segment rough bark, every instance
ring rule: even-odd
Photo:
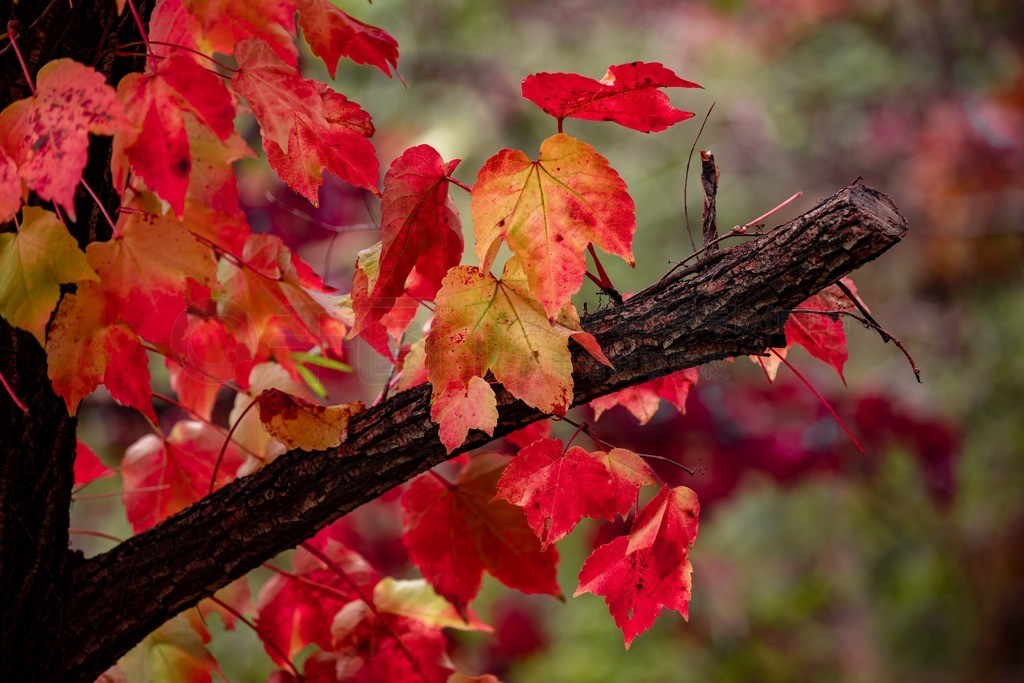
[[[256,474],[239,480],[149,530],[75,568],[51,671],[56,680],[91,680],[164,621],[283,550],[291,547],[342,515],[448,458],[429,418],[429,387],[421,387],[399,394],[357,416],[349,427],[349,442],[337,449],[315,453],[290,452]],[[831,197],[806,214],[750,242],[711,254],[697,265],[659,281],[623,304],[585,317],[583,326],[595,335],[616,368],[610,371],[577,348],[574,353],[576,404],[652,378],[727,357],[758,353],[784,343],[782,326],[788,311],[816,292],[889,249],[906,231],[906,222],[888,196],[856,183]],[[544,417],[500,390],[498,437]],[[475,431],[461,450],[482,446],[489,438]]]
[[[25,413],[0,389],[0,638],[0,679],[13,681],[62,680],[49,667],[57,664],[53,657],[67,597],[73,558],[67,546],[76,424],[52,389],[46,373],[46,355],[34,337],[0,320],[0,370],[29,412]],[[0,3],[1,32],[12,29],[29,71],[33,76],[45,62],[67,56],[99,69],[115,83],[128,71],[142,67],[138,60],[116,57],[114,44],[138,40],[138,30],[128,17],[118,17],[114,1],[69,3],[58,0],[25,0]],[[0,108],[32,94],[9,39],[0,43]],[[113,212],[117,199],[109,180],[110,140],[93,140],[84,177]],[[93,201],[83,190],[75,197],[79,222],[67,227],[81,244],[109,237],[110,231]],[[147,17],[153,0],[136,3]]]

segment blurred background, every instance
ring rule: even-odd
[[[565,131],[596,146],[626,180],[639,209],[635,271],[609,257],[603,261],[619,291],[638,291],[693,251],[684,216],[684,183],[688,154],[705,114],[714,106],[696,147],[713,151],[721,171],[717,208],[722,229],[748,222],[799,190],[804,196],[768,222],[774,226],[859,178],[891,195],[910,221],[910,235],[880,261],[852,275],[877,320],[906,344],[923,372],[920,386],[900,351],[857,324],[847,325],[850,354],[845,386],[832,369],[795,350],[789,358],[831,402],[867,448],[862,457],[809,390],[783,367],[775,384],[745,359],[704,368],[685,417],[666,407],[642,430],[626,411],[614,408],[596,424],[604,440],[672,458],[696,470],[693,477],[671,467],[658,470],[670,483],[691,485],[702,497],[701,533],[692,555],[695,582],[689,623],[669,612],[627,652],[602,600],[592,595],[562,603],[514,595],[490,582],[476,606],[497,632],[486,638],[459,636],[454,657],[469,670],[488,670],[516,681],[1024,681],[1024,259],[1024,3],[1014,0],[723,0],[716,2],[569,0],[440,1],[378,0],[337,4],[396,36],[405,86],[371,68],[342,63],[334,86],[373,114],[382,166],[411,145],[426,142],[462,164],[455,175],[470,185],[483,161],[502,147],[521,148],[532,156],[556,123],[519,95],[520,80],[537,71],[572,71],[600,79],[609,65],[638,60],[660,62],[705,89],[668,91],[675,105],[697,116],[651,137],[603,123],[567,121]],[[380,216],[375,204],[338,182],[326,183],[319,212],[289,192],[255,159],[239,166],[244,201],[254,228],[277,232],[343,292],[350,286],[356,252],[379,239],[373,230],[336,231],[329,226],[366,226]],[[382,573],[410,576],[392,504],[374,503],[351,516],[352,538]],[[100,399],[87,405],[81,435],[110,466],[147,427],[136,416]],[[215,637],[213,647],[229,681],[265,680],[270,664],[253,634],[243,629]],[[622,530],[585,524],[563,544],[562,587],[571,596],[580,565],[593,545]],[[352,348],[363,389],[350,381],[327,384],[374,398],[388,372],[362,344]],[[74,527],[95,528],[115,517],[129,535],[117,497],[76,502]],[[699,159],[690,170],[689,213],[699,245]],[[110,547],[102,538],[76,538],[88,555]],[[322,63],[305,55],[309,75],[329,81]],[[584,290],[576,304],[607,305],[594,290]],[[456,193],[471,243],[466,196]]]

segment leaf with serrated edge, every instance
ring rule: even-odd
[[[576,597],[588,592],[604,596],[615,622],[623,632],[627,649],[635,637],[650,628],[663,608],[674,610],[687,617],[691,588],[691,566],[688,559],[689,551],[698,534],[699,506],[695,492],[684,486],[670,488],[666,486],[638,515],[629,534],[618,537],[594,550],[581,569]]]
[[[21,223],[16,233],[0,233],[0,316],[12,325],[30,332],[41,344],[45,343],[46,325],[60,297],[60,284],[98,279],[76,242],[54,214],[37,207],[25,207]]]
[[[522,263],[532,291],[551,320],[581,287],[586,270],[586,250],[590,243],[634,265],[631,243],[636,228],[635,207],[624,182],[608,163],[592,146],[564,134],[557,134],[542,142],[538,161],[531,160],[521,151],[506,149],[491,157],[481,169],[472,190],[471,208],[476,238],[476,254],[484,270],[489,270],[503,238]]]
[[[639,490],[644,484],[654,483],[653,473],[640,457],[624,448],[590,453],[579,447],[573,447],[563,452],[561,440],[544,438],[536,441],[520,451],[513,459],[499,482],[496,496],[522,508],[531,527],[545,548],[569,533],[583,517],[614,519],[615,515],[624,515],[636,503]]]
[[[603,79],[597,80],[573,73],[539,73],[528,76],[522,84],[522,95],[561,122],[565,117],[596,121],[610,121],[641,132],[661,132],[673,124],[692,118],[694,113],[679,110],[671,106],[669,99],[660,89],[669,87],[700,88],[697,84],[682,79],[660,63],[633,62],[610,67]]]
[[[538,302],[533,299],[518,260],[508,260],[501,281],[471,266],[454,267],[445,278],[436,300],[435,316],[426,344],[428,378],[433,388],[433,403],[444,394],[452,401],[460,389],[468,399],[470,380],[492,372],[511,394],[543,412],[563,415],[572,402],[572,361],[568,346],[568,338],[586,341],[588,350],[594,350],[593,338],[573,326],[577,320],[574,310],[560,316],[565,325],[550,323]],[[478,383],[474,395],[476,401],[483,400],[484,387]],[[452,451],[455,437],[445,445]],[[598,360],[607,362],[602,353]],[[446,402],[450,411],[453,403]]]

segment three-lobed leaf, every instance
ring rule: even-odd
[[[491,432],[498,414],[478,407],[493,402],[493,390],[482,379],[489,371],[514,396],[545,413],[564,414],[572,402],[572,361],[567,342],[573,337],[604,363],[608,363],[591,335],[581,330],[572,304],[566,304],[560,323],[551,323],[542,307],[532,296],[525,275],[516,258],[508,260],[500,280],[474,267],[462,266],[450,270],[436,299],[435,317],[426,340],[427,374],[433,389],[432,418],[436,421],[446,417],[441,423],[441,431],[449,452],[461,444],[469,427]]]
[[[560,594],[555,572],[558,556],[554,547],[543,550],[519,508],[501,500],[494,500],[498,481],[508,461],[507,457],[492,453],[485,453],[472,458],[453,482],[449,483],[430,473],[413,480],[402,499],[405,541],[411,559],[438,593],[463,612],[479,590],[484,570],[508,586],[529,593]]]
[[[328,0],[298,0],[299,25],[313,53],[323,60],[332,79],[336,76],[337,65],[341,57],[346,57],[359,64],[373,65],[390,77],[392,68],[396,68],[398,59],[398,42],[385,31],[359,21],[336,7]]]
[[[379,165],[372,145],[367,139],[375,132],[370,117],[361,107],[325,84],[302,78],[295,67],[281,60],[266,42],[258,38],[247,38],[234,47],[239,67],[231,81],[231,88],[246,101],[260,124],[263,143],[270,164],[290,187],[316,205],[324,168],[347,182],[377,192]]]
[[[639,456],[625,449],[615,449],[590,453],[577,446],[564,451],[560,440],[543,438],[520,450],[510,463],[499,482],[496,496],[522,508],[529,524],[545,548],[567,535],[583,517],[614,519],[615,515],[625,515],[636,502],[640,487],[655,482],[653,472]]]
[[[18,175],[24,186],[33,191],[42,199],[51,200],[62,208],[73,221],[76,217],[74,196],[88,158],[89,134],[113,135],[123,124],[122,108],[115,91],[101,74],[93,69],[70,59],[58,59],[46,63],[37,74],[35,95],[15,102],[0,112],[0,145],[16,166]],[[10,189],[9,166],[0,159],[6,187]],[[5,200],[3,205],[10,212]]]
[[[538,73],[527,77],[522,84],[522,95],[561,123],[566,117],[596,121],[610,121],[641,132],[660,132],[677,123],[691,118],[693,114],[672,107],[668,98],[660,89],[669,87],[700,88],[697,84],[682,79],[669,69],[658,63],[633,62],[610,67],[602,79],[598,80],[572,73]]]
[[[54,213],[35,207],[24,207],[19,227],[15,233],[0,233],[0,316],[12,325],[30,332],[41,344],[45,344],[46,326],[60,298],[60,284],[98,279],[84,254]]]
[[[699,508],[696,493],[684,486],[670,488],[666,486],[637,516],[628,535],[618,537],[594,550],[581,569],[576,597],[587,592],[603,596],[616,623],[622,631],[627,649],[636,636],[650,628],[663,608],[677,611],[686,619],[691,591],[691,567],[688,557],[690,549],[697,537]]]
[[[473,186],[471,207],[476,237],[476,254],[484,270],[489,270],[503,239],[520,260],[531,290],[551,320],[581,287],[586,271],[586,249],[591,243],[633,265],[632,239],[636,229],[635,206],[622,179],[591,145],[559,132],[542,143],[539,158],[534,162],[522,151],[506,149],[491,157],[481,169]]]

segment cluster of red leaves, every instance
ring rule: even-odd
[[[522,94],[558,121],[558,132],[542,142],[536,160],[520,150],[502,149],[485,162],[471,188],[451,176],[459,165],[425,144],[409,148],[391,163],[380,187],[371,116],[327,84],[304,78],[297,69],[296,24],[333,76],[342,56],[388,74],[397,66],[397,44],[386,32],[354,19],[327,0],[262,0],[240,3],[199,0],[159,0],[150,23],[146,72],[128,75],[114,88],[94,69],[67,59],[52,62],[39,71],[32,95],[0,112],[0,220],[19,219],[16,231],[0,234],[0,313],[45,345],[51,382],[71,413],[102,383],[116,401],[147,416],[155,431],[128,448],[122,463],[123,501],[133,531],[141,532],[289,449],[316,451],[340,446],[360,402],[325,407],[313,397],[325,393],[306,365],[345,371],[343,340],[358,336],[398,366],[393,389],[432,384],[432,417],[449,452],[459,447],[473,428],[492,434],[498,418],[493,381],[545,414],[564,415],[573,402],[570,338],[608,365],[571,301],[587,274],[587,252],[597,247],[634,265],[635,207],[624,180],[592,146],[563,132],[566,118],[609,121],[640,132],[658,132],[693,115],[672,107],[663,88],[699,88],[658,63],[613,65],[601,81],[565,73],[536,73],[524,80]],[[658,492],[634,515],[630,530],[596,549],[582,567],[576,592],[603,595],[627,645],[666,608],[686,615],[690,593],[689,551],[697,536],[699,507],[694,490],[666,484],[636,452],[598,442],[596,451],[563,444],[536,426],[510,439],[521,448],[514,458],[487,452],[467,460],[452,481],[433,471],[413,481],[402,496],[403,543],[424,581],[384,579],[348,545],[353,539],[344,524],[326,529],[295,553],[290,571],[278,567],[256,599],[254,626],[285,682],[300,676],[290,658],[309,644],[318,649],[305,663],[305,681],[489,681],[459,674],[448,656],[444,628],[487,630],[469,609],[485,572],[521,592],[559,596],[556,544],[584,518],[626,519],[640,503],[642,486],[659,485]],[[252,154],[233,126],[242,101],[258,123],[267,162],[295,192],[317,205],[325,171],[381,199],[381,241],[358,255],[351,293],[335,292],[277,236],[254,232],[242,211],[232,163]],[[72,219],[87,157],[90,134],[113,136],[111,175],[123,202],[110,239],[79,248],[62,221]],[[209,680],[217,665],[203,644],[210,637],[201,620],[171,621],[121,662],[121,670],[166,665],[177,680]],[[852,304],[832,287],[804,304],[786,325],[787,340],[841,371],[847,350],[838,315]],[[664,399],[683,412],[697,371],[687,370],[594,401],[595,414],[623,404],[644,424]],[[192,417],[160,430],[150,387],[149,354],[165,358],[178,406]],[[241,580],[199,607],[199,613],[219,612],[229,628],[251,607],[247,584]],[[478,266],[460,266],[464,247],[460,218],[448,192],[453,184],[470,191]],[[108,473],[88,449],[80,446],[75,477],[80,486]],[[228,428],[212,422],[217,395],[226,385],[236,393]],[[412,343],[406,335],[423,302],[434,302],[428,331]],[[490,272],[502,243],[513,252],[499,278]],[[30,192],[53,209],[22,207]],[[215,52],[233,57],[237,69],[216,61]]]

